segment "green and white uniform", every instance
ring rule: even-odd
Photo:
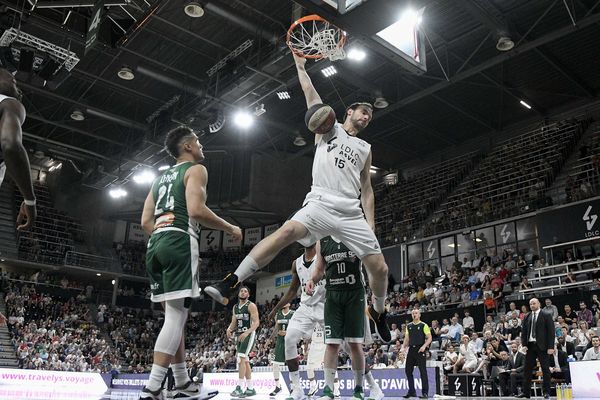
[[[247,358],[255,343],[256,331],[253,331],[245,340],[240,341],[238,337],[251,327],[251,317],[249,308],[252,303],[248,300],[242,304],[238,304],[234,305],[233,312],[237,321],[236,328],[236,333],[238,340],[236,349],[238,358]]]
[[[285,354],[285,336],[278,336],[277,337],[275,349],[275,355],[273,363],[281,364],[285,364],[286,359]],[[276,316],[276,322],[279,326],[279,330],[286,331],[290,321],[294,313],[294,311],[290,309],[286,315],[281,309]]]
[[[198,282],[198,274],[199,252],[198,239],[199,225],[188,216],[184,180],[187,170],[196,164],[189,162],[182,162],[165,171],[154,181],[151,191],[155,205],[154,216],[155,221],[154,230],[148,242],[146,257],[146,268],[151,282],[151,300],[155,302],[190,297],[197,297],[201,294]]]
[[[344,341],[356,343],[363,343],[365,339],[365,321],[366,317],[365,286],[360,258],[345,245],[329,236],[320,240],[321,252],[326,264],[325,275],[326,300],[325,305],[325,344],[340,344]]]

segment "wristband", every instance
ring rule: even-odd
[[[28,206],[36,206],[36,199],[30,200],[24,199],[24,203]]]

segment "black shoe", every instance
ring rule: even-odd
[[[205,287],[204,292],[216,301],[226,306],[229,302],[232,295],[234,291],[239,284],[239,282],[236,275],[230,273],[221,281],[213,285]]]
[[[144,387],[140,394],[139,400],[161,400],[162,398],[162,390],[160,390],[160,389],[155,392],[149,390],[148,388]]]
[[[420,399],[428,399],[428,395],[426,394],[422,394],[420,397]]]
[[[520,394],[514,397],[519,398],[529,398],[531,397],[523,393]]]
[[[544,394],[544,399],[550,399],[550,395],[548,394]]]
[[[282,390],[281,387],[275,386],[277,387],[273,390],[274,391],[270,393],[269,396],[274,397]]]
[[[416,397],[416,394],[412,394],[408,393],[406,395],[402,396],[403,398],[408,399],[412,397]]]
[[[369,312],[369,318],[373,320],[375,326],[375,330],[381,340],[385,343],[391,343],[391,333],[386,321],[387,311],[380,314],[376,311],[373,306],[370,306],[368,310]]]

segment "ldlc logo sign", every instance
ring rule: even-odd
[[[592,210],[592,206],[590,205],[589,205],[586,210],[584,214],[582,219],[586,224],[587,232],[585,233],[585,237],[591,237],[598,236],[600,235],[600,231],[599,229],[593,230],[595,225],[598,218],[598,214],[591,214]]]

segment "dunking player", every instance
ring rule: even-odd
[[[285,364],[286,359],[285,356],[285,337],[287,333],[287,328],[294,313],[294,311],[290,309],[290,303],[286,303],[281,310],[276,312],[275,324],[272,337],[276,339],[274,358],[272,362],[274,380],[276,385],[274,389],[270,394],[271,398],[275,396],[281,391],[280,376],[280,367]]]
[[[161,174],[154,182],[145,202],[142,217],[142,228],[150,235],[146,256],[146,266],[151,284],[151,301],[156,302],[164,302],[165,320],[154,346],[154,359],[148,383],[141,393],[140,399],[161,399],[161,385],[168,368],[172,368],[175,381],[176,398],[202,398],[207,399],[215,396],[219,392],[201,393],[197,385],[191,382],[186,370],[184,331],[192,298],[200,295],[197,278],[199,254],[198,239],[199,224],[208,228],[222,230],[228,232],[238,239],[242,237],[240,228],[230,224],[213,213],[206,205],[207,169],[198,163],[204,159],[201,146],[195,133],[189,128],[179,127],[166,134],[165,147],[169,154],[178,160],[176,164]]]
[[[374,319],[376,331],[385,343],[391,340],[390,332],[385,320],[385,300],[388,281],[388,268],[374,232],[374,196],[370,181],[371,151],[369,144],[356,136],[368,125],[372,118],[372,106],[367,103],[354,103],[347,108],[343,125],[338,122],[328,134],[316,135],[316,148],[312,171],[313,180],[312,187],[301,209],[277,231],[257,244],[239,265],[234,274],[230,274],[221,283],[205,288],[206,293],[223,304],[227,303],[235,287],[268,263],[284,248],[295,241],[307,246],[328,235],[334,235],[345,244],[364,264],[369,275],[369,283],[373,293],[373,307],[369,307],[369,315]],[[308,109],[322,102],[305,69],[306,59],[294,56],[300,83],[304,93]]]
[[[238,295],[238,303],[233,307],[232,319],[230,324],[227,329],[227,337],[232,339],[234,331],[237,335],[237,346],[236,351],[238,359],[239,365],[238,375],[239,379],[238,384],[234,391],[231,393],[231,397],[235,397],[244,398],[256,395],[256,391],[253,387],[251,376],[251,367],[249,361],[249,355],[255,343],[256,331],[259,325],[259,316],[257,306],[249,300],[250,291],[247,287],[241,285]],[[244,378],[246,382],[246,390],[241,389],[244,385]]]
[[[32,184],[29,160],[27,153],[22,143],[22,131],[21,126],[25,120],[26,112],[21,102],[22,94],[16,85],[16,81],[13,75],[6,69],[0,67],[0,186],[6,172],[12,177],[24,198],[17,217],[17,230],[28,230],[33,224],[36,218],[36,201]],[[6,317],[0,312],[0,327],[6,323]]]
[[[369,371],[366,371],[363,345],[372,343],[371,333],[365,312],[366,308],[365,301],[366,295],[361,263],[357,256],[343,243],[330,236],[321,239],[317,247],[317,259],[313,274],[307,284],[306,291],[310,294],[313,290],[315,282],[320,282],[325,274],[326,299],[325,304],[325,338],[326,348],[324,361],[325,387],[323,394],[318,400],[330,400],[334,398],[333,388],[335,373],[337,369],[337,358],[340,344],[344,343],[351,355],[352,367],[355,377],[354,399],[363,399],[363,381],[365,377],[371,388],[369,399],[379,400],[383,399],[384,395]]]

